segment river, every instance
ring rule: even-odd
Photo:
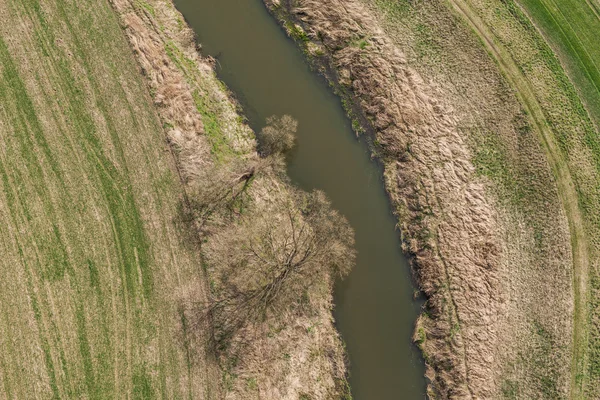
[[[425,395],[424,364],[410,338],[420,306],[413,299],[413,288],[409,267],[400,249],[400,242],[390,204],[383,187],[381,168],[370,157],[366,143],[357,139],[338,99],[322,77],[311,71],[302,53],[285,34],[260,0],[175,0],[176,5],[196,32],[204,53],[218,59],[217,73],[239,100],[252,128],[257,131],[263,128],[267,116],[289,114],[298,120],[297,147],[290,156],[288,171],[293,182],[306,190],[317,188],[324,191],[338,210],[348,218],[356,233],[357,265],[346,280],[336,285],[334,314],[336,325],[346,344],[350,362],[350,383],[354,400],[423,399]]]

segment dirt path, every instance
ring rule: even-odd
[[[461,14],[481,39],[490,53],[494,57],[502,71],[513,87],[517,89],[517,95],[533,121],[547,155],[549,163],[556,178],[560,198],[568,218],[573,257],[574,289],[573,352],[571,370],[571,399],[583,398],[585,382],[577,383],[577,376],[585,376],[585,367],[588,362],[578,363],[578,360],[586,360],[587,340],[586,307],[588,295],[588,274],[589,266],[588,239],[585,232],[582,216],[578,204],[578,195],[566,161],[556,142],[554,132],[550,129],[540,104],[537,100],[531,84],[521,72],[512,56],[503,45],[497,42],[494,35],[490,30],[471,8],[466,0],[450,0],[457,13]]]

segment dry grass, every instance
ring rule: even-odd
[[[521,100],[533,119],[557,182],[560,198],[568,219],[573,258],[574,297],[573,328],[570,338],[570,371],[566,370],[561,378],[566,380],[564,394],[572,398],[597,397],[598,377],[596,355],[598,346],[595,324],[588,325],[597,312],[594,288],[597,273],[598,255],[600,184],[598,179],[600,141],[573,86],[568,80],[556,57],[539,35],[531,23],[514,3],[508,1],[500,4],[481,1],[457,2],[465,14],[481,16],[475,24],[510,81],[517,89]]]
[[[273,7],[311,57],[328,72],[340,95],[350,104],[357,95],[357,103],[370,121],[375,135],[374,151],[386,162],[387,188],[397,208],[407,252],[413,256],[422,287],[429,297],[427,314],[422,315],[416,335],[429,365],[430,395],[439,397],[524,398],[562,398],[583,385],[588,375],[585,358],[587,290],[587,267],[597,264],[594,254],[597,187],[595,155],[597,149],[591,125],[572,87],[536,32],[514,14],[510,2],[488,1],[461,2],[477,6],[473,15],[492,27],[492,37],[482,36],[485,45],[497,35],[508,50],[493,54],[498,49],[482,46],[471,26],[443,2],[417,2],[378,0],[317,2],[305,0]]]

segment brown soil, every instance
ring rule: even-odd
[[[514,387],[526,398],[565,397],[569,389],[570,343],[573,311],[572,260],[569,226],[549,164],[535,129],[507,82],[475,36],[441,2],[414,3],[404,15],[390,2],[379,0],[320,1],[266,2],[285,21],[289,34],[303,43],[306,52],[334,83],[339,94],[356,105],[369,124],[365,130],[373,133],[374,151],[384,162],[387,189],[399,219],[405,252],[410,255],[419,284],[428,299],[424,314],[420,317],[415,334],[427,361],[428,393],[431,398],[487,398],[510,397]]]

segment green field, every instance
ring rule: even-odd
[[[596,0],[518,0],[518,2],[526,11],[540,30],[559,57],[569,76],[578,90],[597,128],[600,130],[600,2]]]
[[[178,312],[182,287],[202,280],[196,243],[182,226],[180,211],[183,192],[155,110],[113,10],[105,0],[90,2],[70,0],[8,0],[0,2],[0,256],[0,398],[24,399],[29,398],[206,398],[211,367],[205,364],[201,345],[192,353],[193,340],[186,337],[185,322]]]

